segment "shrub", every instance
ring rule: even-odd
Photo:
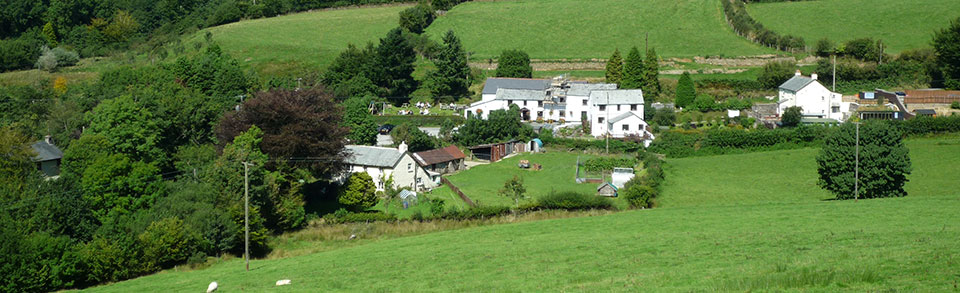
[[[341,190],[338,197],[339,203],[354,211],[361,211],[373,206],[377,203],[376,189],[371,177],[367,173],[359,172],[351,175]]]
[[[903,136],[900,130],[882,121],[869,121],[859,126],[859,143],[856,137],[854,124],[844,124],[828,138],[816,159],[819,176],[818,185],[836,195],[837,199],[893,197],[906,196],[907,194],[903,187],[907,181],[906,176],[911,173],[911,163],[908,150],[902,141]],[[859,177],[855,178],[856,146],[859,144]],[[859,182],[859,190],[855,191],[855,182]]]
[[[561,192],[553,192],[537,199],[537,207],[540,209],[554,209],[573,210],[596,209],[611,209],[613,206],[611,200],[604,197],[568,191],[563,191]]]
[[[633,158],[626,158],[604,157],[597,157],[589,159],[583,163],[584,170],[593,172],[600,171],[604,171],[611,170],[618,167],[628,168],[632,168],[636,165],[637,161]]]
[[[956,101],[955,101],[951,103],[950,108],[952,109],[956,109],[960,110],[960,102]]]
[[[631,207],[638,208],[648,208],[652,206],[653,199],[657,196],[656,188],[638,183],[631,184],[627,183],[625,188],[621,189],[620,194],[629,202]]]
[[[400,12],[399,17],[399,26],[411,32],[418,34],[422,33],[434,20],[436,16],[430,6],[425,3],[421,3],[413,7],[408,8]]]
[[[200,237],[195,232],[191,231],[184,225],[183,221],[177,218],[165,218],[159,221],[154,222],[142,233],[137,238],[139,243],[143,250],[143,261],[141,264],[145,271],[154,271],[158,269],[171,267],[174,265],[184,262],[198,251],[197,243],[200,241]]]

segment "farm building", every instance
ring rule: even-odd
[[[613,197],[617,197],[618,195],[618,189],[616,186],[609,182],[604,182],[597,187],[597,195],[602,196]]]
[[[38,169],[42,172],[45,177],[52,178],[58,178],[60,171],[60,166],[63,155],[62,151],[53,144],[50,136],[46,136],[44,140],[38,141],[32,144],[31,147],[37,155],[31,159],[36,163]]]
[[[467,156],[458,148],[452,145],[444,148],[430,150],[421,152],[413,153],[413,157],[419,166],[425,169],[434,182],[439,182],[441,175],[455,172],[465,168],[464,160]]]
[[[512,154],[526,152],[531,144],[531,143],[536,144],[536,142],[527,143],[515,140],[513,141],[498,143],[486,144],[470,147],[471,152],[474,159],[485,160],[492,162],[496,162]]]
[[[398,149],[392,148],[355,145],[349,145],[345,147],[348,156],[346,160],[348,167],[346,173],[341,175],[340,180],[345,180],[350,174],[362,172],[370,175],[378,191],[382,191],[386,188],[385,183],[392,176],[394,183],[394,187],[400,188],[407,187],[417,190],[431,189],[436,186],[425,169],[419,166],[407,150],[406,144],[402,142]]]

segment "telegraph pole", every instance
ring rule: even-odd
[[[856,130],[855,165],[855,202],[859,201],[858,200],[859,194],[858,190],[859,176],[859,127],[860,123],[856,121]]]
[[[832,57],[833,61],[833,72],[832,76],[833,82],[832,88],[833,87],[832,91],[835,92],[836,92],[836,57],[835,53]]]
[[[248,165],[249,163],[243,161],[244,169],[244,197],[245,203],[244,207],[245,215],[245,246],[244,257],[246,265],[246,271],[249,271],[249,204],[248,193],[249,195]]]

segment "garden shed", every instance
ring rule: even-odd
[[[618,195],[618,189],[616,186],[609,182],[604,182],[597,187],[597,195],[602,196],[613,197],[617,197]]]

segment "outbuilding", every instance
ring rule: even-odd
[[[37,155],[31,159],[36,163],[38,169],[48,178],[59,178],[61,161],[63,154],[61,150],[53,144],[51,136],[46,136],[44,140],[38,141],[32,144],[31,147]]]
[[[609,182],[604,182],[597,187],[597,195],[600,196],[613,197],[617,197],[618,195],[618,189],[616,186]]]

